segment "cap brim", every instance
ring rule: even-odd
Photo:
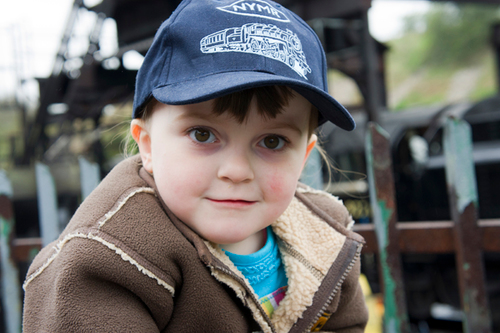
[[[152,93],[155,99],[165,104],[177,105],[197,103],[223,96],[232,93],[251,88],[274,85],[285,85],[293,89],[304,97],[320,111],[319,124],[321,124],[328,120],[345,130],[350,131],[355,128],[355,123],[348,111],[330,95],[312,85],[299,80],[295,80],[290,78],[264,72],[246,71],[217,73],[187,81],[171,84],[154,89]]]

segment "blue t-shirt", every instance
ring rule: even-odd
[[[261,249],[254,253],[247,255],[240,255],[232,253],[228,251],[223,250],[229,258],[248,280],[255,293],[257,294],[262,305],[271,318],[273,311],[279,304],[285,293],[288,282],[274,233],[270,227],[268,227],[266,244]]]

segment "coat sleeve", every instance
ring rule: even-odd
[[[340,294],[333,300],[329,310],[333,312],[332,316],[330,318],[325,324],[321,330],[321,332],[351,333],[363,333],[368,320],[368,312],[361,286],[359,282],[360,268],[360,260],[355,264],[341,287]]]
[[[172,294],[158,285],[157,281],[139,271],[136,267],[112,250],[98,242],[87,239],[76,238],[71,240],[58,252],[50,253],[51,249],[44,249],[32,264],[25,285],[25,298],[23,320],[23,332],[159,332],[168,324],[173,306]]]

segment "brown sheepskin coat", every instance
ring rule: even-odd
[[[83,203],[59,238],[41,251],[31,265],[24,285],[25,293],[23,328],[25,333],[38,332],[229,332],[363,332],[368,316],[358,278],[360,269],[359,256],[364,239],[351,231],[352,219],[340,201],[331,195],[300,185],[289,207],[272,226],[276,236],[289,283],[287,293],[271,319],[265,314],[248,282],[218,246],[202,239],[172,214],[159,197],[152,178],[140,165],[140,159],[136,156],[128,159],[118,165]]]

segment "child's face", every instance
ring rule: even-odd
[[[212,113],[212,101],[187,105],[167,105],[158,103],[147,123],[137,120],[132,121],[132,132],[139,146],[144,167],[153,174],[159,193],[166,204],[175,215],[205,239],[220,244],[232,244],[242,241],[273,223],[285,210],[293,197],[298,179],[307,156],[309,119],[311,107],[310,103],[300,95],[295,94],[283,111],[274,119],[265,119],[258,114],[256,103],[252,100],[247,121],[240,124],[227,113],[217,116]]]

